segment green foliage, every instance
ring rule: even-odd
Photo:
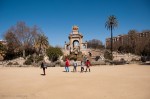
[[[32,63],[32,61],[30,60],[26,60],[24,63],[24,65],[31,65]]]
[[[65,61],[67,59],[71,60],[70,59],[70,55],[66,55],[68,56],[63,56],[63,61]]]
[[[14,63],[10,62],[6,65],[14,65],[12,64]]]
[[[42,51],[42,50],[47,48],[49,44],[48,40],[48,36],[47,38],[44,34],[39,34],[36,40],[35,41],[35,45],[34,46],[38,51],[37,50],[38,54],[43,54]]]
[[[59,56],[62,56],[63,54],[63,53],[60,48],[56,47],[49,47],[46,51],[46,53],[50,60],[53,62],[58,60]]]
[[[112,30],[116,27],[118,26],[118,22],[116,17],[114,15],[110,15],[112,16],[109,16],[107,22],[106,20],[105,26],[107,29],[111,31],[111,54],[113,50],[113,42],[112,40],[113,36],[112,38],[113,33]],[[109,57],[108,57],[106,58],[113,59]]]
[[[0,42],[0,52],[3,51],[7,50],[6,49],[6,46],[4,45]]]
[[[20,63],[16,62],[12,65],[20,65],[18,64]]]
[[[107,22],[106,20],[105,27],[110,30],[111,30],[118,26],[118,22],[116,17],[114,15],[110,15],[112,16],[109,16]]]
[[[29,47],[25,49],[26,56],[32,55],[36,52],[34,48]],[[20,52],[21,52],[21,51],[20,50]]]
[[[106,59],[112,60],[112,55],[109,51],[105,51],[104,56],[105,60]]]
[[[44,57],[42,56],[38,56],[37,58],[36,56],[37,62],[42,61]]]
[[[143,48],[143,50],[141,52],[142,55],[150,56],[150,37],[149,39]]]
[[[44,56],[35,55],[37,56],[34,57],[32,56],[35,63],[37,63],[43,60],[44,58]]]
[[[95,61],[98,61],[100,58],[100,56],[96,56],[95,59]]]
[[[24,63],[24,65],[31,65],[33,62],[33,57],[31,56],[28,58],[27,59]]]
[[[4,58],[6,54],[6,46],[4,45],[0,42],[0,60],[4,60]]]
[[[104,44],[103,46],[102,41],[95,39],[91,39],[93,40],[89,40],[87,43],[87,47],[90,48],[96,49],[100,49],[104,48]]]
[[[77,57],[76,56],[72,56],[71,58],[70,56],[70,60],[77,60]]]

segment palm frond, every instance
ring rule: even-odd
[[[116,17],[113,15],[112,15],[108,17],[108,19],[105,24],[105,27],[109,30],[112,28],[113,29],[118,26],[118,22]]]

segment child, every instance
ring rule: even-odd
[[[84,65],[85,65],[83,61],[81,61],[81,72],[85,71],[84,70]]]
[[[75,58],[73,65],[74,69],[73,67],[73,72],[77,72],[77,65],[78,65]]]
[[[65,68],[66,72],[69,72],[69,69],[70,63],[67,57],[65,64]]]
[[[91,64],[89,60],[87,60],[86,63],[86,73],[88,68],[90,73],[90,66]]]

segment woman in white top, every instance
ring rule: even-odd
[[[77,68],[78,64],[77,65],[76,58],[73,63],[73,72],[77,72]]]

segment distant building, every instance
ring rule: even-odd
[[[129,35],[127,34],[123,35],[119,35],[115,37],[112,38],[113,42],[113,46],[115,46],[115,44],[119,44],[122,45],[131,43],[129,40]],[[136,32],[137,36],[136,34],[137,40],[143,39],[150,38],[150,31],[145,31],[147,32],[137,33]],[[106,43],[105,47],[107,48],[110,48],[111,44],[111,38],[106,38],[106,42],[105,45]]]

